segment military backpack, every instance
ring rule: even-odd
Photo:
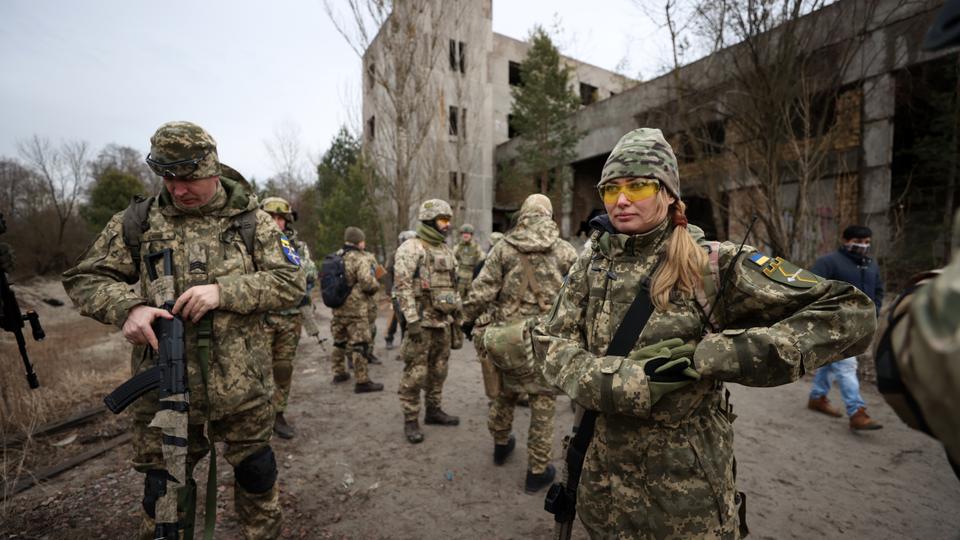
[[[347,279],[345,262],[343,256],[345,249],[341,249],[325,256],[321,264],[320,273],[320,279],[321,295],[324,305],[331,308],[339,308],[345,303],[352,289]]]

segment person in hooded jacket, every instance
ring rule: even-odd
[[[464,308],[466,333],[473,333],[472,325],[481,316],[489,317],[482,321],[494,324],[541,316],[549,310],[568,270],[578,255],[568,242],[559,238],[559,229],[554,221],[551,201],[545,195],[533,194],[525,200],[519,212],[517,225],[491,250],[479,274],[473,281]],[[506,377],[499,395],[494,398],[489,410],[488,427],[494,439],[494,463],[501,466],[515,447],[515,439],[511,432],[514,411],[521,393],[528,393],[531,416],[528,438],[528,467],[525,485],[526,492],[534,492],[550,484],[555,476],[554,466],[550,464],[554,429],[555,393],[538,374],[534,381],[519,385]],[[478,329],[474,338],[475,343],[482,341],[482,329]]]
[[[596,412],[593,436],[587,450],[577,494],[577,514],[592,538],[736,538],[745,534],[744,497],[736,492],[731,407],[724,391],[725,382],[751,386],[775,386],[789,383],[824,364],[865,351],[876,328],[875,305],[851,284],[825,280],[786,261],[734,243],[698,243],[687,228],[676,157],[659,129],[639,128],[621,138],[604,165],[598,188],[607,213],[592,220],[591,248],[579,254],[545,322],[534,330],[534,346],[543,360],[544,378],[585,409]],[[634,303],[650,305],[649,317],[642,329],[625,315]],[[617,331],[626,324],[632,335]]]

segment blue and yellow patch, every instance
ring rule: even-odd
[[[300,258],[296,251],[296,250],[285,235],[281,235],[281,248],[284,255],[288,261],[300,267],[301,262]]]
[[[821,278],[809,271],[799,267],[779,257],[772,258],[758,252],[749,255],[749,260],[758,266],[763,274],[773,281],[795,288],[808,288],[812,287],[821,281]]]

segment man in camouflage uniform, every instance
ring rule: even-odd
[[[368,306],[368,321],[371,332],[371,338],[368,346],[365,350],[364,355],[369,364],[380,364],[382,363],[374,352],[376,339],[378,332],[376,323],[379,313],[379,303],[375,292],[370,298]],[[374,268],[374,275],[378,282],[386,275],[385,269],[380,265],[375,256],[371,253],[366,251],[365,246],[360,249],[366,260],[366,264]]]
[[[451,347],[451,326],[458,323],[461,313],[461,300],[456,288],[456,258],[445,242],[453,212],[447,202],[439,199],[431,199],[422,203],[419,209],[416,237],[403,243],[396,252],[394,293],[407,325],[401,351],[404,367],[398,391],[404,415],[404,431],[408,442],[421,443],[424,437],[419,426],[420,398],[421,390],[425,393],[426,411],[425,424],[459,425],[459,418],[445,413],[441,407],[442,387],[447,375],[449,354]]]
[[[316,279],[317,271],[306,243],[298,239],[296,232],[292,227],[295,215],[288,201],[279,197],[270,197],[261,202],[261,208],[269,214],[283,234],[288,246],[293,248],[299,259],[301,268],[305,274],[308,292],[297,307],[273,312],[267,315],[266,320],[272,346],[273,364],[273,375],[276,387],[273,401],[275,409],[274,431],[280,438],[289,439],[295,435],[295,430],[284,417],[292,384],[293,364],[300,339],[303,317],[299,308],[310,304],[309,291]]]
[[[738,515],[742,502],[735,489],[732,414],[724,393],[724,382],[753,386],[775,386],[791,382],[823,365],[864,351],[871,341],[876,323],[873,302],[849,284],[824,280],[781,259],[729,242],[711,246],[699,282],[687,290],[672,282],[665,307],[655,307],[636,341],[626,339],[628,354],[607,354],[608,347],[635,299],[657,270],[675,265],[670,248],[697,249],[686,228],[676,158],[659,130],[643,128],[627,133],[614,148],[603,169],[599,186],[607,213],[592,220],[591,248],[579,254],[545,323],[536,329],[534,342],[543,359],[545,379],[597,416],[578,491],[577,513],[592,538],[735,538],[744,533]],[[653,306],[664,305],[653,278]]]
[[[122,328],[124,337],[133,345],[132,366],[134,374],[152,367],[158,342],[150,324],[157,318],[172,318],[168,312],[151,306],[160,281],[149,283],[144,261],[133,257],[134,248],[144,256],[170,247],[173,251],[174,314],[183,317],[189,386],[188,478],[197,462],[217,440],[225,442],[225,458],[233,467],[235,504],[243,535],[248,538],[276,538],[280,532],[281,511],[278,496],[276,460],[269,444],[274,420],[270,345],[263,317],[266,312],[295,307],[305,293],[305,277],[292,250],[283,245],[283,237],[268,214],[257,208],[257,199],[243,178],[219,162],[214,139],[200,127],[188,122],[173,122],[162,125],[152,137],[148,165],[163,178],[163,189],[151,204],[138,246],[124,245],[124,212],[116,214],[94,242],[63,277],[66,290],[82,314]],[[158,399],[148,397],[133,403],[134,468],[146,474],[141,538],[154,538],[153,521],[157,499],[164,491],[167,480],[160,430],[148,426],[158,409]],[[252,215],[255,219],[254,249],[250,253],[240,231],[241,218]],[[210,339],[199,337],[201,328],[212,333]],[[137,292],[129,287],[140,281]],[[194,516],[183,517],[191,524]]]
[[[331,323],[331,332],[334,343],[332,358],[334,375],[333,382],[338,383],[349,380],[350,376],[346,369],[346,359],[348,355],[351,359],[356,380],[354,388],[355,393],[377,392],[383,389],[383,384],[372,382],[369,377],[366,354],[372,343],[372,334],[369,321],[370,306],[379,288],[375,267],[364,253],[365,235],[361,229],[352,226],[345,229],[343,246],[337,253],[343,258],[346,272],[345,277],[351,289],[349,295],[343,305],[333,309],[333,317]]]
[[[477,265],[484,260],[485,254],[478,244],[474,239],[474,234],[475,230],[472,224],[463,224],[460,228],[460,234],[461,238],[454,248],[454,254],[457,260],[457,288],[461,298],[466,298],[472,281],[474,276],[474,271]]]
[[[552,203],[545,195],[533,194],[525,200],[520,210],[517,225],[493,248],[477,278],[473,282],[464,308],[465,330],[469,336],[472,322],[492,304],[492,321],[495,325],[540,317],[549,310],[567,272],[577,257],[576,249],[559,237],[559,230],[553,219]],[[527,381],[515,381],[507,377],[502,378],[503,388],[490,407],[487,426],[494,440],[494,463],[501,466],[516,444],[511,430],[514,412],[519,393],[527,392],[531,415],[528,439],[528,467],[525,486],[527,492],[532,493],[551,483],[555,473],[551,460],[555,409],[555,393],[539,375]],[[482,339],[482,328],[473,335],[475,340]]]

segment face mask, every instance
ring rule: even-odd
[[[870,246],[869,244],[855,243],[846,244],[846,248],[849,252],[860,255],[865,255],[867,252]]]

